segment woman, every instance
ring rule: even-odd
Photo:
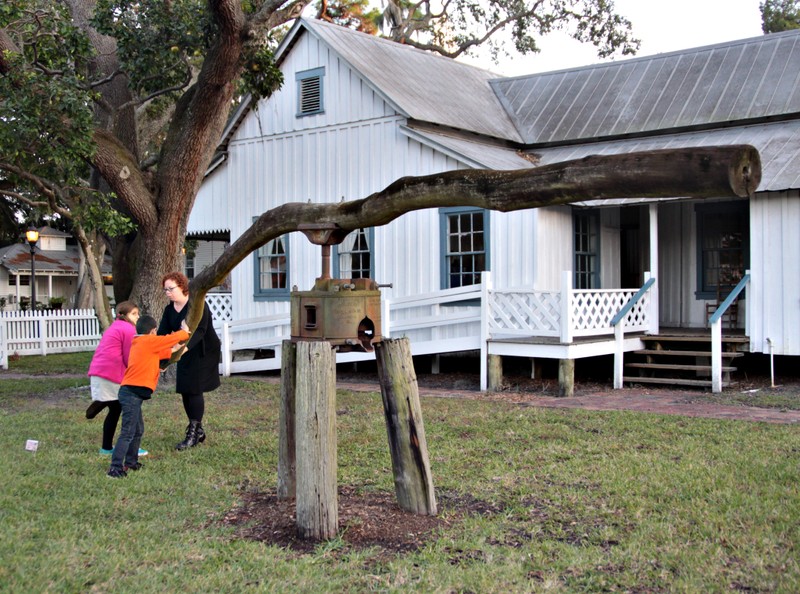
[[[121,406],[118,400],[118,391],[127,366],[132,340],[136,332],[135,326],[140,315],[139,308],[131,301],[123,301],[116,306],[116,319],[104,333],[94,354],[88,370],[92,401],[86,412],[86,418],[91,419],[97,416],[104,408],[108,407],[108,412],[103,425],[102,443],[100,451],[100,455],[111,455],[113,448],[113,440],[121,413]],[[145,456],[149,452],[139,449],[139,456]]]
[[[181,394],[188,421],[185,438],[175,448],[182,451],[206,440],[206,434],[202,426],[204,411],[204,392],[212,391],[220,386],[219,371],[221,343],[213,327],[211,312],[204,302],[202,317],[186,346],[186,350],[177,362],[176,391]],[[162,277],[162,288],[170,303],[165,307],[158,330],[158,335],[165,335],[180,329],[181,323],[186,317],[190,308],[189,281],[183,273],[173,272]]]

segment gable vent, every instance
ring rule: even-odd
[[[321,68],[316,69],[297,74],[296,78],[298,91],[298,116],[322,113],[323,109],[323,96],[322,79],[324,70]]]

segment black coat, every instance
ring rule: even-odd
[[[187,349],[177,363],[176,386],[176,393],[201,393],[213,390],[220,386],[219,367],[221,355],[221,343],[213,326],[212,316],[207,304],[204,304],[202,319],[192,334],[187,344]],[[158,335],[165,335],[180,329],[181,322],[185,319],[190,307],[190,302],[178,313],[172,303],[165,307],[158,330]]]

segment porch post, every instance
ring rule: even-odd
[[[620,389],[623,387],[624,365],[623,338],[624,340],[624,325],[625,321],[623,317],[614,328],[615,345],[614,358],[614,368],[613,385],[614,389]]]
[[[649,272],[656,280],[655,284],[651,287],[650,294],[649,333],[656,336],[659,332],[659,306],[658,239],[658,203],[651,203],[649,206],[649,233],[650,251]]]
[[[491,272],[484,270],[481,274],[481,300],[480,343],[480,391],[486,391],[488,387],[488,348],[490,309],[491,305],[489,301],[490,297]]]
[[[231,373],[231,366],[230,331],[229,322],[225,321],[222,326],[222,354],[221,352],[222,360],[222,373],[223,377],[229,377]]]
[[[562,271],[562,278],[561,301],[561,320],[560,337],[562,343],[567,344],[572,341],[571,306],[572,276],[572,271]]]
[[[712,393],[722,393],[722,359],[721,355],[722,351],[722,323],[721,318],[713,322],[711,326],[711,339],[712,355],[711,359],[712,365]]]

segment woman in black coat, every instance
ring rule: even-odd
[[[220,384],[218,367],[220,361],[221,343],[213,327],[212,315],[205,303],[202,318],[188,342],[186,350],[177,363],[176,392],[181,394],[185,411],[189,422],[184,440],[176,445],[176,449],[183,450],[194,446],[206,440],[206,434],[202,426],[204,411],[204,393],[216,389]],[[189,280],[183,273],[173,272],[162,277],[162,287],[171,303],[165,307],[158,330],[158,335],[166,335],[179,329],[189,310]]]

